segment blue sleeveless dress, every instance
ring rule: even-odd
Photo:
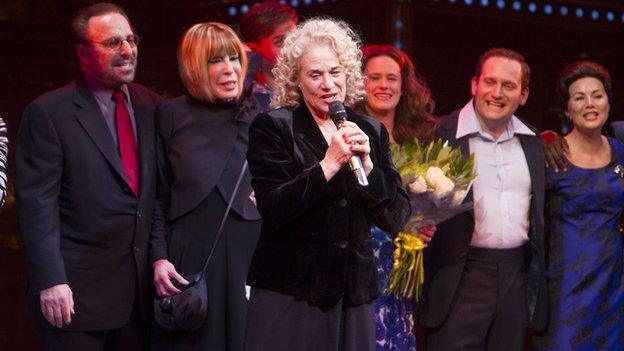
[[[567,172],[555,173],[547,169],[547,187],[550,198],[550,216],[547,257],[547,272],[550,314],[548,328],[543,336],[538,339],[538,350],[624,350],[624,251],[622,239],[618,226],[624,204],[624,144],[609,137],[612,153],[612,160],[606,167],[595,169],[584,169],[572,165]]]
[[[407,298],[396,298],[394,295],[385,293],[385,288],[392,268],[394,247],[393,240],[393,235],[381,230],[375,226],[371,226],[371,230],[374,253],[377,263],[380,285],[383,292],[381,296],[374,302],[375,312],[376,336],[376,351],[416,351],[416,339],[414,325],[414,304],[412,300]]]

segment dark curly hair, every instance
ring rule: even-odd
[[[566,109],[568,101],[570,97],[569,88],[575,81],[587,77],[592,77],[601,81],[610,101],[611,99],[612,90],[611,83],[611,78],[608,70],[601,65],[592,61],[584,60],[569,64],[563,68],[560,72],[556,88],[556,95],[559,106],[564,110]]]

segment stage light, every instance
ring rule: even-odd
[[[249,8],[250,7],[246,4],[243,4],[241,7],[240,12],[241,10],[241,14],[244,14],[248,12]]]
[[[311,6],[312,1],[313,0],[303,0],[304,4],[309,6],[310,4]]]
[[[612,11],[608,11],[606,14],[606,18],[608,22],[613,22],[615,18],[615,16],[613,12]]]
[[[568,15],[569,11],[567,7],[565,6],[561,6],[560,9],[560,14],[565,17],[566,16]]]
[[[456,0],[449,0],[450,3],[455,4],[456,2]]]
[[[544,7],[544,10],[545,14],[550,15],[552,15],[553,11],[553,9],[552,5],[548,4],[547,3]]]
[[[402,48],[402,42],[400,41],[395,41],[394,45],[397,49],[401,50]]]
[[[598,11],[596,10],[592,10],[591,14],[591,18],[594,20],[598,20],[600,17],[600,15]]]
[[[398,20],[396,21],[395,22],[395,27],[397,30],[401,30],[402,29],[404,25],[403,21],[399,20]]]
[[[521,2],[519,1],[514,1],[512,4],[513,9],[516,11],[520,11],[522,7]]]
[[[481,6],[483,7],[487,7],[489,4],[489,0],[481,0],[480,3],[481,1]]]
[[[498,0],[497,3],[497,7],[502,10],[503,9],[505,8],[505,1],[503,0]]]
[[[582,18],[584,15],[584,10],[582,8],[578,8],[575,10],[575,14],[577,18]]]
[[[621,20],[624,24],[624,14],[622,14],[621,19]]]
[[[237,15],[237,11],[236,7],[232,6],[231,5],[228,9],[228,12],[229,16],[233,17]]]
[[[299,5],[299,1],[297,0],[291,0],[290,2],[291,6],[296,8]]]
[[[326,0],[317,0],[319,4],[323,4],[325,1]]]
[[[473,2],[473,0],[464,0],[464,2],[467,6],[471,6]]]
[[[534,13],[535,13],[537,9],[537,5],[534,3],[529,3],[528,8],[529,12]]]

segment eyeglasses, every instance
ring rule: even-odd
[[[139,43],[140,39],[138,35],[132,34],[133,35],[128,35],[125,39],[120,37],[114,37],[107,40],[101,42],[93,41],[84,41],[87,42],[99,44],[108,48],[114,51],[118,51],[121,47],[124,41],[128,42],[128,43],[132,48],[136,47]]]

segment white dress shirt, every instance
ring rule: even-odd
[[[470,151],[475,154],[475,165],[476,177],[472,186],[473,192],[475,226],[471,242],[472,246],[483,248],[500,249],[515,248],[521,246],[528,240],[529,216],[531,197],[531,182],[527,162],[519,139],[515,134],[536,135],[528,127],[515,116],[512,117],[504,133],[496,141],[488,132],[484,131],[480,123],[471,100],[459,113],[458,125],[456,138],[468,136],[469,140]]]

